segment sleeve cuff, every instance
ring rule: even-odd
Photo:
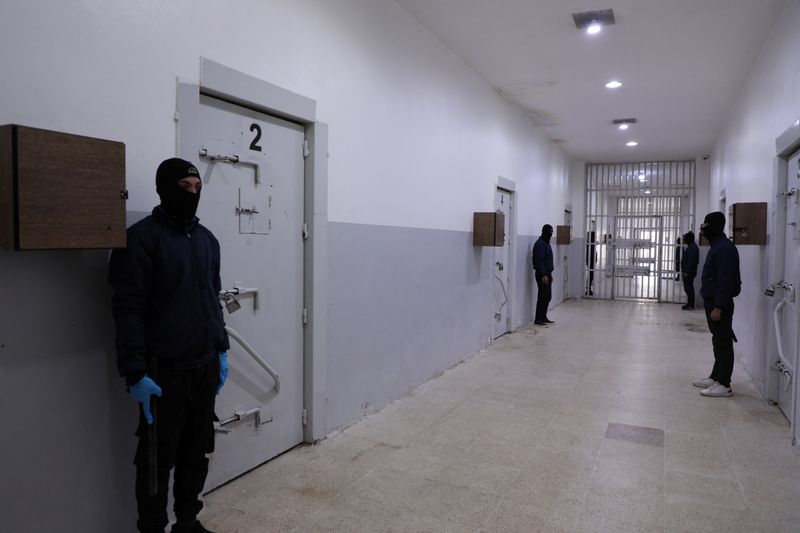
[[[146,371],[139,371],[124,375],[125,379],[126,387],[129,387],[138,383],[146,375]]]

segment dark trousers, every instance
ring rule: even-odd
[[[715,322],[711,320],[710,314],[714,308],[713,300],[705,300],[704,305],[706,315],[709,328],[712,334],[712,343],[715,361],[713,369],[710,378],[729,388],[734,365],[734,352],[733,343],[735,339],[735,335],[732,329],[732,321],[734,310],[734,303],[722,308],[721,319]]]
[[[542,284],[542,278],[547,275],[539,276],[537,274],[536,279],[538,290],[536,309],[535,317],[535,321],[539,322],[547,320],[547,313],[550,300],[551,302],[552,288],[552,276],[549,276],[549,284]]]
[[[695,293],[694,282],[695,276],[683,276],[683,284],[684,290],[687,296],[688,305],[691,307],[695,307]]]
[[[174,509],[178,523],[192,523],[203,506],[198,497],[203,488],[208,470],[208,461],[206,454],[214,451],[214,419],[215,389],[219,381],[219,361],[215,359],[201,367],[187,370],[168,370],[160,369],[155,381],[162,388],[162,396],[157,399],[157,438],[158,494],[151,497],[148,492],[148,425],[141,414],[137,434],[139,442],[134,462],[136,466],[136,483],[135,488],[139,518],[137,524],[139,531],[145,533],[155,532],[162,533],[168,523],[167,506],[170,471],[174,468],[173,492],[174,498]]]

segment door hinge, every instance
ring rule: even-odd
[[[309,141],[306,138],[303,143],[303,157],[306,158],[310,155]]]
[[[309,234],[308,225],[307,223],[303,223],[302,226],[302,236],[303,240],[305,240],[309,238]]]
[[[304,426],[304,427],[308,425],[308,422],[307,409],[303,408],[301,412],[301,416],[302,426]]]
[[[307,325],[308,323],[308,312],[307,308],[303,308],[302,315],[302,321],[303,325]]]

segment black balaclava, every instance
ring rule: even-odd
[[[546,224],[542,227],[541,238],[547,242],[549,242],[551,237],[553,233],[553,229],[551,225],[547,224]]]
[[[193,163],[179,158],[170,158],[162,162],[157,169],[156,178],[156,187],[161,200],[161,206],[166,212],[180,220],[188,222],[194,218],[200,198],[200,192],[194,193],[185,190],[178,185],[178,181],[187,177],[196,177],[201,180],[199,172]]]
[[[705,216],[704,222],[701,226],[701,235],[705,237],[708,241],[712,241],[722,236],[724,232],[725,222],[725,215],[721,212],[712,212]]]
[[[690,244],[694,242],[695,238],[694,233],[690,231],[683,235],[683,243],[686,244]]]

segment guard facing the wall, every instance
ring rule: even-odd
[[[741,281],[738,250],[724,233],[725,217],[720,211],[707,214],[701,228],[701,234],[711,243],[702,272],[701,296],[704,300],[705,311],[709,328],[712,334],[712,342],[715,362],[710,376],[694,382],[694,386],[702,388],[700,395],[712,397],[732,396],[731,380],[734,364],[734,351],[733,344],[736,340],[732,327],[732,321],[734,310],[734,297],[738,296],[741,290]]]
[[[227,350],[229,346],[218,295],[220,288],[220,246],[214,235],[200,224],[195,214],[202,184],[197,168],[190,162],[174,158],[161,162],[156,174],[156,186],[161,202],[150,215],[127,229],[128,248],[113,250],[109,269],[109,280],[114,292],[112,306],[116,327],[117,364],[133,398],[140,403],[139,442],[135,457],[138,528],[141,533],[163,533],[168,523],[167,506],[170,471],[174,468],[174,509],[177,521],[170,530],[174,533],[208,533],[196,518],[203,505],[199,499],[208,471],[208,454],[214,450],[214,401],[227,377]]]
[[[532,256],[532,260],[538,291],[534,324],[545,326],[553,322],[547,316],[548,307],[552,294],[552,286],[553,278],[552,273],[554,269],[553,254],[552,249],[549,243],[553,233],[552,225],[544,224],[541,235],[534,245]]]

